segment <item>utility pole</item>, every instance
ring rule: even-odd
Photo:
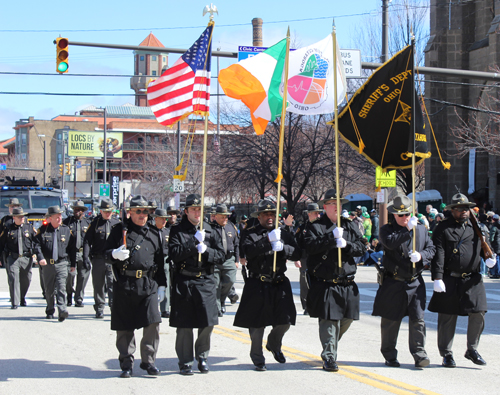
[[[389,32],[388,9],[390,0],[382,0],[382,44],[381,63],[385,63],[388,59],[388,37]]]
[[[104,147],[103,168],[103,183],[106,184],[107,174],[106,176],[107,164],[107,148],[108,150],[107,141],[107,114],[106,107],[104,107]]]

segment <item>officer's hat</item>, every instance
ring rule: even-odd
[[[319,208],[319,205],[316,203],[309,203],[307,206],[307,211],[308,213],[317,212],[323,212],[324,210]]]
[[[270,200],[264,199],[260,200],[256,208],[256,211],[251,214],[251,217],[256,218],[257,218],[260,213],[267,212],[276,212],[276,207],[275,203]]]
[[[14,207],[11,214],[13,217],[16,216],[25,216],[29,214],[27,213],[25,213],[22,208],[23,207]]]
[[[155,217],[162,218],[167,218],[167,219],[171,217],[172,216],[168,215],[167,210],[158,208],[154,211],[156,212],[152,215]]]
[[[52,206],[48,207],[46,215],[46,217],[48,217],[55,214],[62,214],[63,212],[59,205],[55,205],[57,206]]]
[[[186,197],[186,199],[185,208],[192,207],[201,207],[202,205],[201,196],[197,194],[191,194]]]
[[[323,199],[318,202],[319,203],[319,207],[323,208],[324,203],[332,200],[336,202],[337,196],[335,188],[330,188],[332,189],[327,190]],[[340,204],[342,205],[348,202],[349,201],[348,199],[340,198]]]
[[[446,206],[446,209],[451,209],[458,206],[467,206],[470,208],[475,206],[477,204],[470,202],[469,202],[468,198],[464,195],[460,193],[456,193],[453,197],[452,196],[451,203]]]
[[[156,210],[157,206],[156,200],[150,200],[148,203],[149,208],[155,208]]]
[[[230,215],[231,215],[231,212],[228,212],[227,207],[225,204],[218,204],[216,207],[216,209],[215,214]]]
[[[144,196],[140,195],[137,195],[133,197],[130,202],[130,209],[143,208],[151,208],[150,204]]]
[[[71,206],[71,207],[73,210],[78,209],[83,209],[85,211],[89,210],[88,209],[88,207],[86,207],[83,201],[77,201],[76,203]]]
[[[409,214],[411,214],[412,203],[411,199],[404,195],[397,195],[393,200],[392,204],[389,204],[387,207],[388,212],[398,215]]]
[[[99,206],[98,207],[99,210],[106,211],[112,211],[116,208],[115,207],[111,199],[103,198],[105,199],[102,199]]]
[[[22,206],[22,204],[20,203],[18,198],[10,198],[9,200],[9,204],[4,205],[7,207],[14,206]]]
[[[168,214],[172,214],[171,213],[178,215],[180,214],[180,211],[176,209],[172,206],[168,206],[166,211],[167,211]]]
[[[212,206],[211,208],[210,206],[209,214],[211,215],[215,215],[216,213],[216,206]]]

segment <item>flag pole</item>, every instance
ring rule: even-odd
[[[333,77],[334,91],[334,109],[335,131],[335,156],[336,178],[336,196],[337,218],[337,227],[341,227],[341,211],[342,207],[340,203],[340,197],[339,166],[339,143],[338,120],[337,78],[337,50],[336,29],[335,22],[333,19],[332,30],[333,52],[333,68],[334,73]],[[339,275],[342,268],[342,252],[340,248],[338,248],[338,259]]]
[[[279,218],[280,206],[281,192],[282,168],[284,144],[284,133],[286,113],[287,99],[288,73],[289,60],[290,38],[290,30],[288,26],[286,41],[285,63],[284,68],[284,82],[283,99],[281,115],[280,126],[279,152],[278,167],[278,173],[275,182],[277,182],[277,190],[276,213],[275,229],[279,229]],[[273,277],[276,273],[276,266],[277,254],[274,250],[273,267]]]
[[[411,43],[412,69],[411,89],[412,95],[412,102],[411,129],[413,145],[412,166],[412,201],[413,215],[415,215],[416,201],[416,193],[415,189],[416,173],[415,166],[416,168],[416,146],[415,135],[416,125],[415,118],[416,110],[415,91],[414,93],[415,85],[415,61],[414,56],[415,40],[415,36],[412,30],[411,37]],[[413,231],[412,250],[416,253],[416,235],[417,231],[416,226]],[[412,263],[414,273],[416,268],[416,263],[414,262]]]

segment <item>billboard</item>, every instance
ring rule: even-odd
[[[106,145],[104,142],[104,132],[82,131],[68,131],[68,156],[83,157],[104,157],[104,149],[107,148],[107,157],[122,158],[123,156],[122,146],[123,140],[123,133],[115,133],[111,132],[106,134]]]

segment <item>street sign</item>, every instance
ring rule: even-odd
[[[261,52],[264,52],[267,48],[268,47],[264,47],[244,46],[238,46],[238,62],[244,59],[255,56],[256,55]]]
[[[341,56],[345,71],[346,78],[361,78],[361,57],[360,50],[354,49],[340,49]]]
[[[76,168],[78,169],[82,167],[82,165],[81,161],[76,161]]]
[[[176,193],[180,192],[184,192],[184,181],[179,180],[174,178],[173,181],[173,186],[172,191]]]
[[[379,192],[377,192],[377,197],[376,202],[380,204],[385,204],[387,203],[385,197],[385,189],[383,189]]]
[[[376,177],[375,184],[376,188],[381,187],[383,188],[396,187],[396,170],[394,170],[383,173],[381,167],[377,165],[376,170]]]
[[[69,197],[68,190],[66,189],[61,190],[62,193],[63,203],[68,203],[69,201]]]
[[[5,163],[1,163],[0,166],[0,170],[7,170],[7,165]]]
[[[104,197],[109,197],[110,195],[110,184],[106,183],[107,184],[100,184],[99,191],[99,196]]]

